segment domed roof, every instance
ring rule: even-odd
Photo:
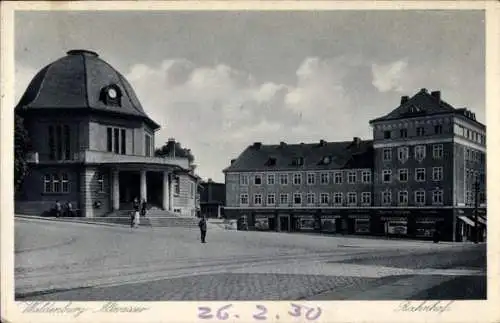
[[[18,104],[17,108],[25,111],[43,109],[76,109],[89,108],[93,110],[141,117],[158,129],[159,125],[148,117],[129,82],[116,70],[110,65],[99,57],[97,53],[87,50],[69,50],[67,55],[46,66],[35,75]]]

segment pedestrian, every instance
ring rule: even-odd
[[[205,216],[202,216],[201,220],[199,221],[199,225],[201,236],[201,243],[206,243],[206,238],[207,228],[207,224]]]
[[[66,205],[66,209],[67,215],[65,216],[71,217],[75,216],[74,215],[72,204],[70,201],[67,201]]]
[[[57,200],[56,199],[55,206],[55,215],[58,219],[61,215],[61,209],[62,211],[61,203]]]
[[[433,241],[434,243],[438,243],[440,240],[440,234],[439,230],[435,229],[437,230],[434,230],[433,235]]]
[[[145,217],[146,216],[147,208],[147,203],[145,199],[143,199],[141,205],[141,216]]]
[[[140,216],[139,212],[140,206],[139,200],[138,198],[134,198],[133,205],[133,212],[131,218],[131,227],[136,228],[139,226],[140,222]]]

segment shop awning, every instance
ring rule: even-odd
[[[469,219],[468,217],[464,216],[458,216],[458,218],[469,225],[473,227],[475,226],[474,222]]]
[[[484,225],[488,224],[486,223],[486,219],[480,216],[478,216],[478,221]]]

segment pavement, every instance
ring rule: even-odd
[[[486,244],[435,243],[424,241],[376,239],[351,237],[338,237],[267,232],[252,232],[217,230],[208,231],[206,244],[200,244],[198,229],[176,228],[155,228],[145,227],[133,229],[127,227],[16,217],[15,224],[15,291],[17,300],[79,300],[86,301],[119,300],[144,301],[177,300],[282,300],[314,299],[329,300],[435,299],[441,297],[449,299],[486,299]]]

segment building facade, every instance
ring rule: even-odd
[[[208,179],[207,181],[201,182],[199,186],[200,204],[200,210],[201,214],[207,217],[212,218],[219,218],[223,217],[224,213],[225,197],[226,196],[225,185],[224,183],[218,183]]]
[[[226,183],[226,213],[228,217],[243,218],[250,228],[267,230],[290,231],[301,230],[365,234],[406,236],[417,238],[430,238],[437,229],[443,239],[453,241],[470,240],[476,226],[480,229],[480,237],[484,237],[486,225],[486,179],[485,172],[486,150],[486,128],[476,120],[474,114],[466,109],[455,109],[443,100],[439,91],[429,92],[424,88],[412,97],[403,96],[398,108],[384,116],[370,121],[373,131],[373,141],[365,141],[355,138],[350,142],[320,142],[316,144],[288,145],[284,143],[269,146],[256,143],[248,148],[225,169]]]
[[[161,126],[147,116],[128,81],[94,52],[85,50],[71,50],[67,55],[48,65],[38,72],[29,85],[16,108],[16,113],[22,116],[31,141],[32,152],[29,157],[30,170],[16,196],[15,207],[18,214],[41,214],[50,210],[58,200],[61,204],[70,202],[80,215],[86,217],[97,217],[107,215],[114,211],[131,209],[133,198],[145,199],[150,206],[174,213],[194,216],[196,211],[196,195],[198,178],[187,158],[154,157],[155,133]]]

